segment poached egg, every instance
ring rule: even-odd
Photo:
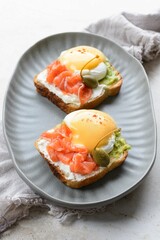
[[[105,55],[99,50],[93,47],[87,46],[77,46],[79,47],[74,47],[62,52],[58,60],[70,70],[73,72],[80,73],[82,70],[82,76],[89,77],[98,81],[104,78],[107,72],[107,67],[105,63],[106,59]]]
[[[95,148],[98,143],[106,150],[109,152],[113,149],[114,142],[114,136],[113,132],[117,129],[117,127],[116,123],[111,116],[106,113],[103,112],[98,110],[89,109],[89,110],[84,109],[82,110],[78,110],[73,112],[69,114],[64,118],[64,122],[69,128],[72,132],[72,142],[75,144],[85,145],[89,151],[90,152]]]

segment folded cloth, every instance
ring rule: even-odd
[[[64,208],[57,206],[35,194],[22,180],[18,175],[13,166],[13,163],[8,152],[2,131],[2,125],[0,122],[0,232],[2,232],[18,220],[26,217],[29,213],[29,209],[34,206],[47,208],[49,213],[57,217],[61,221],[68,220],[72,216],[80,217],[87,214],[93,214],[99,212],[104,212],[107,208],[104,207],[99,209],[96,208],[87,210],[81,210]],[[141,61],[148,61],[154,59],[160,52],[160,14],[156,14],[144,15],[138,14],[122,13],[122,14],[101,20],[88,26],[85,31],[101,35],[115,41],[126,49],[138,59]]]
[[[144,14],[135,14],[124,12],[118,15],[114,15],[104,19],[102,19],[95,23],[90,24],[85,30],[85,31],[99,35],[100,35],[114,41],[115,42],[120,45],[131,54],[137,58],[140,62],[153,60],[155,58],[160,54],[160,11],[159,13],[143,15]]]
[[[28,214],[28,210],[31,206],[35,205],[39,205],[43,204],[43,200],[39,197],[35,195],[32,191],[21,179],[18,175],[13,166],[13,163],[8,152],[2,131],[2,125],[0,122],[0,232],[4,231],[4,230],[15,222],[19,219],[24,217]]]

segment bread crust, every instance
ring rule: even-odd
[[[86,175],[86,177],[81,180],[71,180],[66,178],[65,172],[60,169],[59,166],[55,166],[54,163],[55,162],[52,162],[44,156],[44,155],[40,150],[38,143],[39,139],[35,142],[35,146],[38,151],[41,155],[47,162],[53,174],[62,182],[69,187],[74,188],[80,188],[91,184],[95,182],[104,177],[107,173],[121,165],[124,162],[128,155],[128,151],[125,151],[122,156],[118,159],[112,159],[107,167],[103,167],[100,171],[95,171],[95,174],[91,175]]]
[[[90,109],[94,108],[100,104],[107,98],[110,96],[114,96],[118,94],[120,90],[123,80],[121,76],[120,73],[117,72],[117,76],[120,76],[120,77],[119,81],[114,84],[113,84],[105,89],[104,90],[102,94],[94,99],[82,105],[78,106],[74,104],[62,102],[64,101],[55,94],[49,91],[50,90],[37,80],[37,74],[34,78],[34,84],[38,93],[45,97],[60,108],[62,110],[67,113],[69,113],[76,110],[83,109]]]

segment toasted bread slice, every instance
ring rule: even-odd
[[[62,163],[53,162],[50,158],[45,147],[44,147],[47,142],[46,140],[40,138],[35,142],[35,146],[36,148],[44,159],[46,160],[50,168],[54,175],[58,178],[66,185],[72,188],[80,188],[86,186],[95,182],[103,177],[110,171],[121,165],[124,162],[128,155],[128,151],[125,151],[121,156],[119,159],[115,159],[111,158],[110,161],[109,165],[106,167],[100,167],[96,170],[89,174],[83,175],[75,173],[72,173],[69,168],[69,166]],[[42,146],[43,144],[43,148]]]
[[[54,93],[52,92],[45,86],[40,82],[38,81],[37,74],[34,78],[34,84],[38,93],[39,93],[44,97],[45,97],[60,108],[62,110],[67,113],[80,109],[89,109],[94,108],[104,101],[104,100],[110,96],[114,96],[118,94],[120,90],[123,80],[119,73],[117,71],[117,77],[118,75],[120,76],[119,81],[114,84],[111,85],[104,89],[100,95],[90,101],[89,101],[82,105],[78,106],[76,104],[72,103],[66,103],[59,97]]]

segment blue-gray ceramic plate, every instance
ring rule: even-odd
[[[27,51],[23,55],[18,63],[7,90],[4,103],[3,120],[3,124],[6,141],[16,169],[19,174],[22,178],[35,192],[60,205],[75,208],[83,208],[98,207],[112,202],[129,193],[138,186],[150,170],[154,162],[156,151],[156,127],[151,95],[148,79],[144,70],[140,63],[134,58],[127,53],[119,46],[107,39],[102,37],[86,33],[70,32],[72,33],[62,33],[48,37],[38,42]],[[33,82],[33,77],[47,66],[50,63],[60,55],[61,51],[78,45],[89,45],[98,48],[108,57],[110,61],[120,72],[124,80],[121,90],[118,96],[109,98],[102,104],[97,109],[107,112],[115,119],[119,127],[122,128],[122,133],[132,148],[127,159],[124,164],[108,174],[102,179],[95,183],[82,189],[71,189],[60,182],[51,172],[47,164],[38,153],[34,146],[34,142],[42,132],[51,128],[60,123],[66,114],[49,101],[38,94],[35,90]]]

